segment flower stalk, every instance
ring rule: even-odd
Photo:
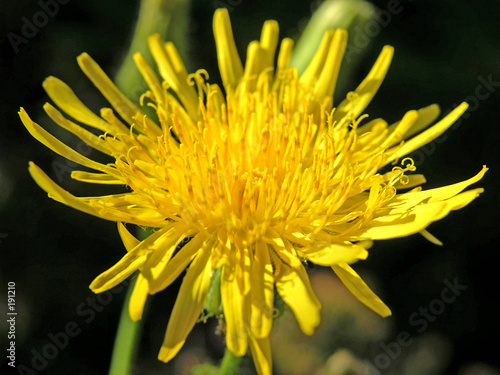
[[[240,367],[241,362],[243,358],[242,356],[238,357],[233,355],[227,348],[226,350],[219,369],[216,375],[233,375],[237,374]]]
[[[120,317],[117,334],[115,340],[110,368],[109,375],[127,375],[131,373],[132,364],[134,360],[139,341],[142,326],[141,321],[134,322],[130,317],[128,309],[129,304],[133,289],[137,280],[138,274],[137,272],[133,277],[128,289],[127,294]]]

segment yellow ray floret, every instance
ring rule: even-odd
[[[30,175],[51,198],[86,213],[116,222],[127,253],[112,267],[97,277],[90,286],[96,294],[111,288],[139,270],[128,311],[133,320],[141,319],[147,296],[162,291],[187,270],[167,328],[159,359],[167,362],[178,353],[202,312],[213,271],[218,270],[227,348],[239,357],[250,349],[259,374],[271,374],[271,350],[268,336],[272,328],[275,292],[288,304],[304,334],[312,334],[319,323],[321,306],[309,282],[304,262],[330,267],[361,302],[385,318],[392,312],[350,266],[365,257],[374,240],[394,238],[420,233],[435,244],[442,244],[426,230],[428,225],[469,204],[483,189],[464,190],[481,179],[487,168],[465,181],[431,190],[421,190],[426,177],[416,174],[413,161],[405,156],[443,133],[467,108],[465,102],[432,126],[440,114],[437,104],[409,112],[391,126],[383,119],[366,120],[363,114],[384,79],[393,56],[393,47],[385,46],[366,78],[338,104],[331,102],[348,36],[344,30],[328,31],[306,71],[300,76],[289,64],[294,42],[286,38],[279,44],[277,22],[265,22],[260,39],[249,44],[245,65],[238,55],[227,10],[216,10],[213,27],[223,88],[209,82],[206,70],[188,73],[174,46],[154,34],[147,40],[162,79],[139,53],[133,57],[150,90],[143,95],[141,103],[155,108],[158,118],[150,119],[140,108],[128,100],[87,53],[77,57],[80,67],[113,107],[102,109],[100,115],[93,114],[66,84],[51,76],[44,83],[45,91],[61,111],[48,103],[43,108],[57,124],[109,158],[107,163],[97,162],[71,148],[30,119],[24,108],[20,112],[21,120],[32,135],[51,150],[90,170],[73,171],[71,177],[86,183],[126,185],[125,193],[93,197],[76,197],[59,186],[37,166],[30,163]],[[125,224],[154,228],[152,235],[141,241],[133,237]]]

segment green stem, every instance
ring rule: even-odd
[[[243,357],[239,357],[235,356],[227,349],[226,350],[219,369],[217,373],[217,375],[233,375],[237,374]]]
[[[131,371],[131,367],[138,345],[138,339],[142,326],[141,321],[135,322],[130,318],[128,307],[132,292],[139,273],[136,273],[133,278],[129,286],[124,304],[122,310],[119,323],[118,330],[115,340],[110,368],[109,375],[128,375]]]

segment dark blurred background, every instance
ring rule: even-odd
[[[355,88],[372,65],[384,44],[394,45],[396,53],[387,78],[367,111],[371,118],[382,117],[392,124],[407,111],[438,102],[445,113],[466,99],[472,106],[459,124],[446,132],[447,136],[414,154],[419,173],[425,173],[430,188],[470,178],[485,164],[491,169],[479,184],[486,191],[470,205],[427,228],[445,244],[442,248],[431,244],[419,236],[375,243],[368,259],[354,267],[369,279],[394,313],[382,322],[336,289],[336,278],[315,267],[311,273],[318,288],[333,283],[332,288],[317,292],[326,297],[336,295],[324,308],[317,341],[298,335],[296,340],[317,362],[287,370],[286,361],[294,363],[293,343],[280,341],[280,325],[273,341],[276,374],[315,373],[318,365],[337,349],[344,348],[362,361],[373,363],[382,374],[498,374],[498,296],[495,286],[498,264],[493,258],[498,249],[499,177],[500,5],[499,1],[372,1],[381,11],[396,6],[400,11],[369,37],[370,45],[361,47],[350,39],[350,48],[358,48],[362,57],[336,98]],[[118,289],[97,300],[87,287],[94,278],[120,258],[124,251],[114,224],[76,211],[48,198],[27,173],[28,161],[33,161],[65,188],[78,196],[97,194],[93,188],[70,180],[69,171],[74,167],[32,138],[17,117],[18,108],[24,106],[33,119],[64,140],[68,137],[42,113],[42,105],[49,99],[40,86],[45,77],[53,74],[69,84],[94,111],[106,104],[79,69],[75,57],[87,51],[112,77],[128,48],[138,8],[139,1],[66,1],[35,35],[14,47],[7,34],[21,35],[23,24],[41,9],[38,1],[2,2],[0,9],[0,254],[1,312],[6,312],[7,282],[16,282],[16,364],[32,368],[36,359],[42,374],[106,374],[125,291]],[[190,71],[205,67],[213,80],[219,80],[211,24],[214,8],[225,5],[229,8],[239,52],[244,57],[247,43],[260,36],[260,29],[265,19],[278,19],[282,36],[297,38],[318,4],[305,1],[195,0],[192,4],[187,53]],[[183,374],[198,361],[217,361],[223,352],[212,332],[216,322],[197,326],[180,355],[167,366],[156,359],[179,283],[152,298],[145,321],[134,374]],[[439,300],[447,280],[467,286],[453,302],[427,320],[427,326],[420,333],[410,317]],[[379,355],[405,331],[414,341],[384,369]],[[2,373],[21,373],[6,367],[7,330],[4,314],[0,332]],[[46,345],[67,329],[68,321],[76,333],[53,354]],[[358,341],[347,329],[359,329],[350,314],[370,323]],[[326,313],[340,311],[342,322]],[[44,349],[51,359],[40,359]]]

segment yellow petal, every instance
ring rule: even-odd
[[[418,119],[418,112],[414,110],[407,112],[403,117],[397,124],[397,125],[386,139],[381,145],[380,147],[384,149],[389,147],[400,142],[404,137],[407,132],[415,123]]]
[[[141,319],[148,294],[149,288],[148,282],[141,273],[139,273],[136,280],[130,299],[128,309],[129,307],[129,314],[132,321],[137,321]]]
[[[161,247],[151,255],[147,262],[141,268],[142,275],[148,280],[149,289],[149,293],[153,294],[157,292],[152,290],[152,286],[156,287],[158,284],[158,280],[161,280],[165,274],[164,272],[165,268],[169,263],[173,255],[181,242],[187,238],[189,232],[184,232],[181,225],[177,225],[172,227],[168,237],[161,245]],[[170,283],[175,280],[188,264],[184,264],[174,273],[168,274],[170,278],[169,284]],[[169,285],[168,283],[165,287]]]
[[[299,260],[294,256],[290,256],[284,252],[280,252],[280,257],[283,257],[283,261],[275,258],[276,273],[275,278],[275,282],[277,290],[283,300],[290,308],[294,314],[302,331],[308,335],[312,335],[320,320],[320,313],[321,305],[314,293],[311,286],[306,272]]]
[[[434,244],[439,246],[443,246],[443,243],[433,235],[429,232],[427,230],[423,230],[419,232],[419,233],[430,242]]]
[[[97,150],[105,154],[113,156],[111,151],[103,139],[88,131],[72,122],[64,117],[58,110],[48,103],[44,104],[44,109],[50,118],[60,126],[75,135],[83,141],[88,145]]]
[[[404,135],[404,138],[408,138],[418,133],[427,127],[431,123],[435,121],[438,117],[440,113],[440,109],[438,105],[433,104],[426,107],[417,110],[418,115],[418,119]],[[397,123],[389,126],[388,130],[391,132],[399,124]]]
[[[121,239],[128,253],[130,251],[137,246],[140,242],[137,238],[136,238],[128,231],[123,223],[119,222],[118,223],[118,231]]]
[[[337,29],[334,34],[330,46],[329,51],[326,57],[325,64],[318,78],[315,89],[315,96],[318,101],[323,101],[324,97],[330,97],[333,95],[336,84],[341,63],[347,43],[347,32],[341,29]]]
[[[234,251],[236,255],[234,261],[238,263],[237,266],[237,271],[240,276],[236,278],[241,293],[245,296],[249,294],[251,287],[251,269],[253,260],[250,255],[249,251],[249,246],[241,240],[243,239],[238,236],[235,236],[233,245],[234,245],[233,251]]]
[[[126,193],[121,195],[117,195],[116,201],[113,196],[74,198],[90,204],[95,210],[98,216],[105,219],[113,221],[120,221],[141,226],[154,227],[161,227],[165,225],[165,216],[153,207],[149,206],[140,206],[126,205],[133,197],[137,197],[137,193]]]
[[[128,252],[122,259],[109,269],[101,274],[91,283],[90,288],[94,293],[100,293],[112,288],[124,280],[137,270],[138,270],[140,266],[146,262],[147,258],[147,253],[141,249],[140,250]]]
[[[235,44],[228,12],[226,8],[220,8],[215,11],[213,23],[213,29],[216,45],[219,68],[223,83],[226,88],[231,86],[234,90],[243,76],[243,67]]]
[[[153,34],[148,39],[148,45],[162,77],[167,83],[177,94],[186,108],[189,114],[194,118],[196,118],[198,110],[197,111],[198,96],[194,88],[188,85],[187,80],[187,75],[179,74],[180,72],[175,70],[171,56],[165,47],[165,43],[161,38],[159,34]],[[183,66],[178,69],[181,69],[181,73],[184,73]]]
[[[463,193],[444,201],[417,205],[411,210],[401,210],[402,214],[389,215],[376,218],[359,231],[353,233],[353,235],[363,238],[378,240],[402,237],[420,232],[433,222],[444,218],[450,211],[459,209],[465,206],[474,200],[484,189],[474,189]]]
[[[51,179],[37,166],[31,162],[29,164],[29,171],[32,177],[41,188],[48,193],[49,197],[59,202],[81,211],[95,216],[102,217],[92,206],[76,197],[60,187]]]
[[[249,338],[249,344],[255,366],[258,374],[261,375],[272,375],[272,364],[271,349],[270,342],[268,337],[260,338],[255,338],[251,336]]]
[[[183,345],[186,339],[199,317],[202,311],[204,302],[209,288],[212,266],[211,268],[210,257],[211,249],[207,247],[200,251],[190,266],[184,278],[180,289],[168,324],[166,334],[158,357],[162,362],[167,362],[176,355]]]
[[[338,121],[348,114],[350,114],[353,118],[357,118],[369,104],[375,95],[385,77],[393,57],[394,49],[390,46],[385,46],[382,50],[374,65],[367,76],[355,90],[355,99],[350,97],[341,102],[333,114],[332,121]]]
[[[329,48],[335,32],[333,31],[328,31],[324,34],[321,42],[313,58],[309,64],[306,69],[300,77],[300,82],[306,86],[310,86],[315,84],[319,76],[324,65],[329,51]]]
[[[29,117],[25,110],[22,107],[19,114],[23,123],[32,136],[47,147],[58,154],[78,164],[97,170],[115,175],[116,173],[112,173],[113,169],[102,164],[94,161],[82,155],[66,145],[53,136],[33,121]]]
[[[279,26],[277,22],[273,20],[269,20],[264,23],[262,30],[260,42],[260,46],[262,53],[262,59],[260,63],[260,72],[269,67],[273,66],[274,62],[275,52],[277,47],[279,36]]]
[[[136,106],[116,87],[112,81],[104,72],[100,67],[86,52],[77,57],[78,63],[85,74],[92,82],[109,102],[120,116],[127,122],[130,124],[134,124],[135,129],[145,131],[142,123],[134,120],[134,118],[138,115],[142,118],[145,114]],[[145,125],[149,130],[159,137],[162,133],[161,129],[148,118],[145,116]]]
[[[153,207],[149,207],[149,201],[134,192],[104,196],[90,197],[76,197],[61,188],[41,172],[38,180],[33,176],[39,185],[48,192],[50,197],[74,208],[81,209],[84,207],[92,208],[92,211],[84,211],[108,220],[127,222],[133,224],[154,227],[164,227],[166,224],[164,216]],[[42,187],[41,183],[46,184]],[[42,174],[44,180],[42,181]]]
[[[165,99],[165,94],[164,90],[153,69],[148,63],[144,57],[140,53],[136,53],[132,56],[140,72],[147,84],[151,89],[155,97],[159,104],[164,103]]]
[[[251,278],[250,285],[251,283],[250,305],[251,313],[250,328],[253,335],[258,338],[263,338],[268,336],[272,326],[273,314],[274,290],[274,283],[273,270],[267,246],[261,239],[256,244],[255,254],[252,266]]]
[[[243,80],[247,85],[247,91],[253,91],[255,87],[257,76],[260,72],[260,66],[262,58],[262,51],[258,42],[254,41],[248,45],[247,52],[247,57],[244,71]]]
[[[464,102],[457,107],[444,118],[432,127],[406,142],[401,147],[396,149],[396,152],[387,160],[390,162],[404,156],[430,142],[439,136],[453,124],[468,108],[468,104]]]
[[[277,65],[277,73],[283,71],[288,68],[292,54],[293,48],[294,43],[292,39],[288,38],[284,38],[281,43],[281,44],[278,56]]]
[[[157,231],[141,242],[134,248],[127,252],[127,254],[119,260],[116,264],[100,275],[91,283],[90,288],[96,293],[100,293],[113,287],[125,279],[145,263],[151,251],[156,250],[155,243],[160,242],[169,235],[168,231],[170,228],[166,227]]]
[[[358,126],[356,132],[358,136],[364,135],[364,137],[359,137],[357,142],[367,143],[366,142],[370,143],[374,143],[373,139],[387,134],[387,122],[380,118],[372,120],[365,124]],[[365,141],[366,138],[372,142]]]
[[[481,180],[488,169],[485,165],[480,172],[471,178],[461,182],[433,189],[425,190],[418,192],[410,192],[398,195],[390,202],[389,206],[393,207],[396,206],[411,206],[427,200],[430,203],[444,200],[454,196],[462,191],[469,186]]]
[[[163,270],[164,264],[161,267],[159,263],[168,262],[177,249],[181,242],[182,242],[193,234],[193,230],[189,228],[186,223],[180,222],[169,222],[169,224],[165,226],[166,234],[169,234],[162,238],[154,244],[155,250],[142,270],[143,275],[147,278],[152,277],[150,281],[155,279],[159,275],[160,269]]]
[[[165,49],[170,62],[176,74],[182,82],[186,82],[188,78],[187,70],[173,42],[165,42]]]
[[[242,272],[237,263],[231,262],[231,264],[223,266],[221,281],[221,297],[224,314],[224,318],[226,325],[226,345],[233,355],[238,356],[243,356],[246,352],[248,344],[247,337],[247,327],[248,323],[246,311],[246,306],[247,301],[245,297],[242,293],[238,284],[238,279],[243,277]]]
[[[312,248],[305,251],[300,251],[300,254],[304,256],[308,260],[316,264],[323,266],[330,266],[339,263],[352,263],[360,259],[366,259],[368,252],[361,246],[354,244],[347,243],[345,244],[337,243],[335,244],[331,244],[321,248]]]
[[[62,81],[55,77],[52,76],[45,79],[43,86],[48,95],[55,103],[61,109],[70,116],[79,121],[85,124],[105,132],[109,132],[114,135],[118,132],[128,132],[125,127],[121,128],[113,124],[108,123],[95,114],[88,108],[84,105],[71,89],[71,88]]]
[[[333,265],[332,268],[344,284],[355,297],[361,302],[383,317],[391,316],[391,311],[375,294],[349,265],[345,263],[341,264]]]
[[[113,184],[124,185],[126,184],[125,180],[118,178],[118,176],[111,176],[107,174],[99,173],[95,173],[76,170],[71,172],[71,177],[78,181],[90,183],[103,184]]]
[[[148,278],[150,286],[150,294],[154,294],[164,289],[174,281],[185,269],[192,260],[195,255],[202,249],[209,247],[208,243],[204,243],[208,237],[206,234],[201,233],[193,237],[187,244],[182,247],[174,257],[164,264],[163,264],[153,273],[151,275],[145,274],[145,277]],[[148,270],[144,270],[146,273]]]
[[[426,183],[426,179],[424,175],[418,174],[410,174],[412,175],[407,175],[408,178],[405,184],[404,184],[399,181],[393,185],[395,188],[399,190],[412,188],[423,184]]]

